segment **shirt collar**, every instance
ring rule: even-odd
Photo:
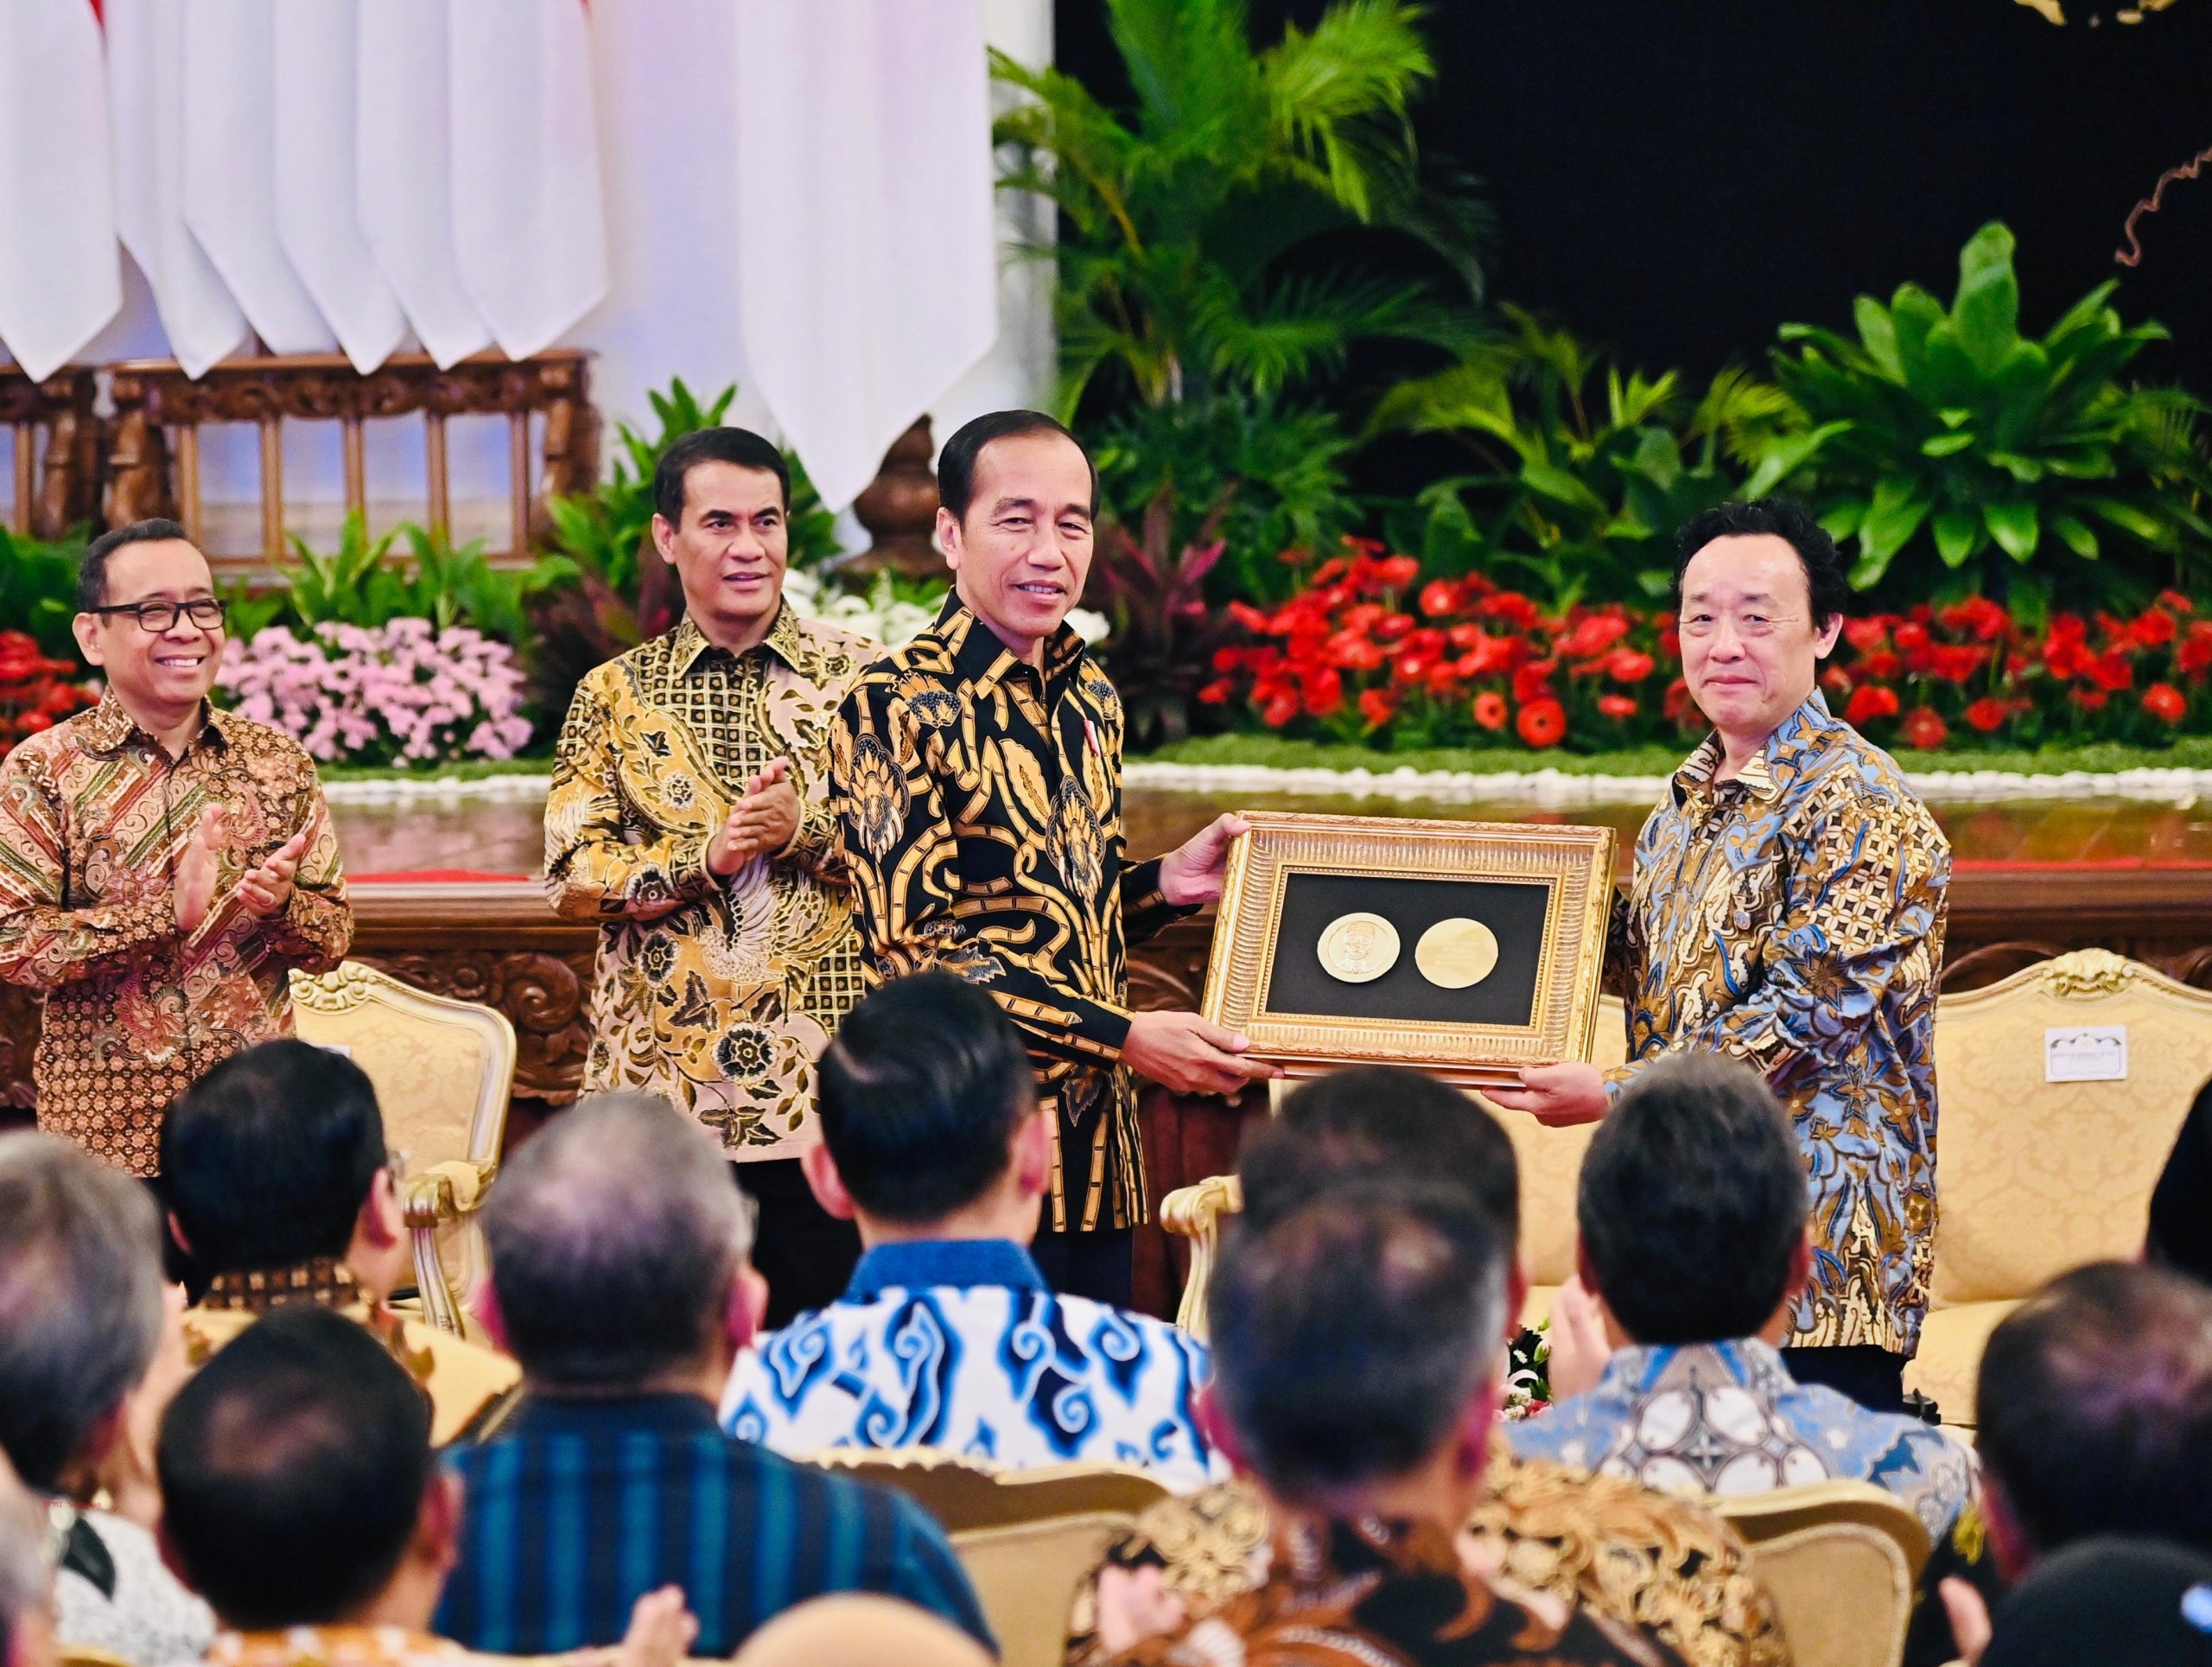
[[[1817,688],[1771,732],[1758,754],[1749,760],[1734,779],[1754,797],[1769,803],[1777,798],[1796,773],[1793,760],[1797,745],[1809,732],[1834,727],[1834,722]],[[1697,788],[1710,786],[1725,754],[1718,732],[1709,735],[1677,771],[1673,780],[1673,795],[1677,807]]]
[[[105,690],[92,711],[82,717],[80,733],[86,750],[101,754],[115,753],[135,737],[154,750],[165,752],[157,740],[135,720],[111,688]],[[204,741],[227,746],[232,715],[202,699],[203,724],[194,736],[193,748]]]
[[[215,1275],[199,1306],[208,1309],[244,1311],[258,1314],[292,1303],[308,1303],[324,1308],[344,1308],[365,1301],[365,1295],[348,1269],[337,1258],[317,1258],[287,1268],[229,1271]]]
[[[952,651],[957,671],[981,695],[1027,663],[1015,656],[985,623],[961,601],[957,591],[949,593],[935,624]],[[1044,680],[1048,686],[1072,672],[1088,650],[1082,638],[1064,620],[1045,644]]]
[[[796,671],[804,642],[798,615],[786,601],[779,601],[778,614],[767,635],[758,646],[772,652],[787,665]],[[672,633],[671,658],[677,675],[687,674],[705,652],[716,647],[687,613]]]
[[[874,1300],[888,1289],[966,1288],[995,1287],[1049,1294],[1051,1288],[1027,1250],[1009,1240],[921,1240],[880,1244],[868,1250],[855,1268],[842,1300],[857,1303]]]
[[[639,1433],[677,1436],[720,1432],[714,1405],[699,1396],[676,1390],[606,1396],[529,1395],[526,1382],[524,1403],[507,1427],[512,1433],[528,1435]]]
[[[1597,1387],[1638,1397],[1665,1375],[1678,1375],[1690,1369],[1704,1382],[1725,1380],[1749,1389],[1771,1384],[1777,1372],[1786,1384],[1789,1381],[1778,1351],[1761,1339],[1752,1338],[1705,1344],[1662,1346],[1633,1346],[1616,1352],[1608,1360]]]

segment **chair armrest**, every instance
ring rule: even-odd
[[[433,1227],[461,1218],[479,1207],[498,1169],[495,1163],[467,1160],[448,1160],[408,1177],[404,1190],[404,1217],[409,1228]]]
[[[1243,1206],[1241,1182],[1235,1175],[1217,1175],[1166,1194],[1160,1206],[1160,1220],[1164,1230],[1192,1240],[1190,1270],[1176,1318],[1178,1327],[1203,1341],[1209,1337],[1206,1291],[1218,1242],[1220,1217],[1241,1212]]]

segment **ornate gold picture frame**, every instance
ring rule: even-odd
[[[1252,830],[1231,845],[1201,1008],[1204,1017],[1249,1036],[1254,1055],[1281,1064],[1290,1077],[1314,1076],[1349,1064],[1389,1063],[1414,1066],[1466,1086],[1514,1083],[1523,1066],[1590,1057],[1613,888],[1616,836],[1611,828],[1460,822],[1244,811]]]

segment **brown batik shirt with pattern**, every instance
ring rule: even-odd
[[[1016,657],[954,596],[931,627],[868,669],[839,713],[832,769],[872,983],[937,968],[982,986],[1022,1030],[1036,1064],[1039,1099],[1057,1114],[1050,1207],[1055,1231],[1128,1227],[1148,1218],[1134,1085],[1118,1063],[1128,1030],[1126,947],[1183,913],[1161,896],[1159,861],[1125,862],[1122,809],[1122,709],[1117,692],[1073,631],[1064,625],[1045,646],[1042,672]]]
[[[1580,1606],[1589,1613],[1649,1630],[1693,1667],[1788,1667],[1790,1657],[1771,1596],[1752,1572],[1748,1552],[1732,1530],[1697,1504],[1654,1491],[1639,1483],[1514,1455],[1502,1433],[1493,1432],[1479,1501],[1465,1532],[1485,1564],[1512,1586]],[[1072,1667],[1096,1667],[1160,1627],[1201,1619],[1266,1581],[1275,1553],[1268,1504],[1250,1483],[1238,1479],[1154,1504],[1109,1544],[1103,1559],[1077,1587],[1065,1657]]]
[[[288,972],[334,967],[350,945],[352,927],[336,840],[313,762],[295,741],[275,729],[213,709],[181,757],[175,759],[109,694],[94,707],[20,743],[0,766],[0,979],[46,992],[35,1069],[38,1123],[138,1176],[157,1173],[162,1117],[169,1103],[213,1065],[250,1046],[293,1031]],[[226,812],[215,900],[199,928],[181,935],[175,926],[174,881],[177,862],[210,805]],[[246,911],[236,894],[240,878],[303,828],[308,836],[288,903],[265,920]]]
[[[601,923],[586,1089],[629,1088],[664,1095],[715,1134],[734,1161],[793,1157],[813,1142],[814,1065],[837,1023],[861,994],[861,963],[829,793],[829,735],[839,701],[876,645],[783,607],[764,642],[738,655],[711,644],[691,620],[590,672],[577,689],[559,744],[545,817],[546,894],[557,913]],[[725,881],[707,868],[707,848],[752,777],[776,758],[787,757],[801,804],[800,826],[785,851],[748,861]]]
[[[1197,1620],[1130,1647],[1112,1659],[1128,1667],[1683,1667],[1681,1656],[1642,1630],[1540,1594],[1516,1590],[1467,1569],[1454,1538],[1438,1525],[1368,1519],[1300,1520],[1277,1524],[1267,1570],[1258,1583]]]

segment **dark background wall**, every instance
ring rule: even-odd
[[[2119,277],[2123,316],[2161,320],[2177,341],[2138,365],[2212,397],[2212,175],[2169,188],[2164,209],[2144,221],[2145,263],[2130,272],[2113,262],[2128,210],[2164,169],[2212,144],[2212,0],[2183,0],[2133,26],[2114,22],[2113,4],[2068,2],[2064,28],[2006,0],[1433,0],[1425,28],[1441,73],[1415,115],[1421,142],[1480,174],[1499,220],[1493,292],[1548,313],[1650,371],[1679,365],[1700,377],[1730,360],[1758,362],[1780,322],[1801,319],[1848,328],[1851,298],[1915,278],[1948,301],[1959,247],[1986,220],[2004,219],[2019,238],[2024,325],[2040,330],[2095,282]],[[1097,0],[1058,0],[1058,62],[1096,88],[1127,95]],[[1250,0],[1255,40],[1272,43],[1287,20],[1310,25],[1323,0]]]

